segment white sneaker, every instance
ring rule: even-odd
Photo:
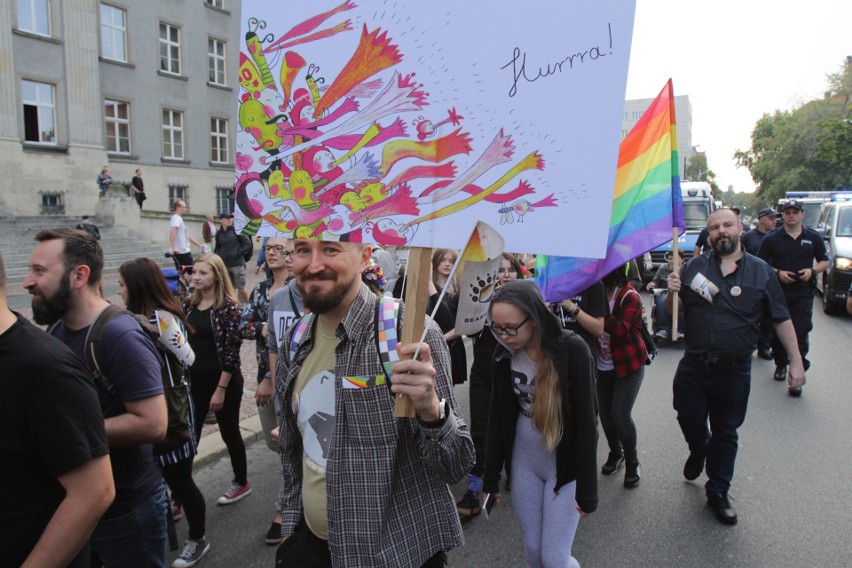
[[[670,335],[668,331],[663,329],[657,331],[654,335],[655,338],[662,339],[669,339]]]
[[[228,505],[236,502],[242,499],[252,493],[252,490],[249,484],[244,485],[240,485],[234,482],[233,481],[230,487],[217,501],[218,505]]]
[[[193,566],[198,563],[201,559],[210,549],[210,545],[205,536],[199,541],[190,539],[185,542],[183,550],[171,565],[172,568],[187,568]]]

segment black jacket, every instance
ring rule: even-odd
[[[541,330],[542,349],[554,360],[562,391],[563,419],[563,435],[556,449],[556,493],[564,485],[576,480],[576,501],[584,512],[591,513],[597,509],[597,404],[594,385],[595,363],[587,344],[580,336],[569,330],[563,330],[558,319],[547,309],[538,290],[531,281],[504,284],[495,295],[491,303],[502,301],[514,304],[526,312]],[[493,387],[488,427],[486,463],[483,490],[490,493],[498,492],[501,469],[511,472],[516,423],[520,408],[512,386],[511,367],[511,352],[500,344],[495,353]]]
[[[215,245],[214,252],[221,257],[226,267],[231,268],[244,265],[251,257],[253,252],[253,244],[249,236],[242,234],[237,234],[233,226],[217,231],[215,237]]]

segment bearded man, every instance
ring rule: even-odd
[[[673,292],[679,292],[682,299],[685,340],[685,353],[678,366],[673,383],[674,404],[678,421],[690,451],[683,470],[686,480],[696,480],[706,468],[708,480],[705,485],[707,500],[717,519],[724,524],[736,524],[737,515],[728,498],[738,446],[738,429],[744,421],[750,389],[752,355],[757,345],[761,320],[766,313],[773,323],[777,335],[790,354],[789,383],[792,388],[799,387],[805,382],[805,371],[796,344],[796,336],[778,279],[770,266],[742,249],[740,239],[742,228],[738,214],[730,209],[719,209],[710,214],[707,222],[710,250],[688,261],[681,270],[668,276],[666,306],[667,312],[672,313]]]
[[[468,428],[458,414],[450,373],[448,349],[438,326],[431,320],[426,322],[428,332],[417,359],[394,363],[390,380],[384,373],[376,338],[378,299],[360,279],[372,253],[368,244],[295,240],[293,269],[306,311],[310,311],[281,338],[275,377],[281,411],[279,436],[285,488],[282,494],[282,537],[287,538],[277,551],[277,566],[369,566],[377,568],[445,567],[447,550],[463,543],[460,523],[448,485],[462,479],[473,464],[474,451]],[[395,393],[411,396],[418,415],[414,418],[394,418]],[[400,347],[402,355],[413,355],[416,343]]]

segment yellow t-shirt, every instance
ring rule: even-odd
[[[335,351],[338,341],[333,331],[327,331],[317,322],[314,333],[312,350],[303,363],[294,387],[293,404],[298,426],[303,437],[303,470],[302,499],[306,523],[312,532],[321,539],[328,540],[326,468],[335,421]]]

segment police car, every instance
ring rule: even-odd
[[[847,293],[852,281],[852,192],[835,192],[830,201],[823,204],[816,228],[823,236],[831,265],[825,273],[817,275],[816,287],[823,299],[823,309],[826,314],[838,314],[846,312]]]

